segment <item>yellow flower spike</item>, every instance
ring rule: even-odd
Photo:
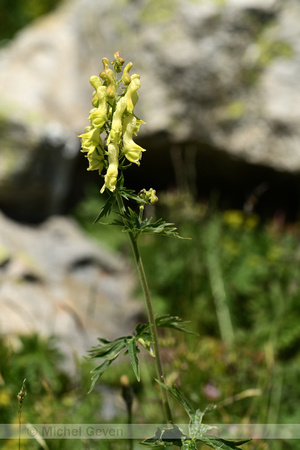
[[[119,149],[118,145],[114,143],[110,143],[109,145],[108,143],[108,158],[109,166],[107,170],[107,172],[105,176],[105,182],[100,192],[101,193],[103,193],[105,189],[106,188],[112,192],[115,190],[117,181],[118,171],[118,163]]]
[[[93,107],[89,113],[90,126],[86,127],[84,133],[79,136],[81,139],[81,151],[84,152],[89,162],[88,170],[98,170],[100,175],[105,166],[107,171],[104,177],[105,181],[100,192],[103,193],[106,188],[112,192],[116,190],[119,166],[119,153],[120,149],[128,161],[139,165],[142,154],[145,150],[133,141],[133,136],[137,135],[141,124],[146,123],[134,116],[133,111],[138,98],[137,92],[140,87],[140,76],[137,74],[129,75],[129,72],[133,66],[131,62],[127,64],[119,78],[121,77],[120,81],[117,81],[116,73],[121,72],[125,60],[121,57],[119,52],[115,52],[112,64],[114,70],[109,69],[110,64],[108,58],[102,58],[103,68],[98,77],[94,75],[90,77],[90,83],[94,89],[92,100]],[[117,97],[116,91],[121,80],[126,90]],[[105,129],[108,137],[102,142],[101,132]],[[107,152],[104,151],[104,145],[107,145]]]
[[[107,120],[107,89],[106,87],[101,85],[97,88],[97,92],[96,94],[98,98],[98,107],[94,108],[90,111],[89,118],[93,127],[102,129],[101,128],[103,127]]]
[[[127,86],[128,85],[129,85],[131,81],[131,77],[128,72],[129,72],[132,67],[133,67],[133,63],[131,62],[129,62],[126,66],[123,71],[122,80],[123,84]]]
[[[107,141],[107,145],[111,142],[118,144],[120,143],[122,132],[122,117],[125,111],[127,105],[127,101],[123,96],[118,102],[116,108],[116,109],[113,115],[111,129]]]
[[[137,91],[140,87],[141,86],[140,77],[138,74],[133,74],[131,77],[131,81],[127,88],[127,90],[125,94],[125,97],[127,101],[127,112],[132,115],[134,107],[138,99],[138,96]]]
[[[134,134],[137,127],[137,123],[138,119],[132,114],[128,116],[125,116],[123,124],[123,146],[122,151],[125,156],[130,162],[140,165],[140,161],[142,154],[145,150],[134,142],[132,138],[133,134]]]

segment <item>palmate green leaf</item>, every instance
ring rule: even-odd
[[[124,350],[124,355],[128,354],[133,368],[134,373],[138,381],[140,381],[140,373],[138,357],[137,356],[140,351],[137,345],[138,342],[149,352],[151,356],[154,356],[151,348],[151,344],[153,341],[152,335],[149,324],[138,324],[135,330],[135,334],[132,336],[127,336],[118,338],[113,341],[109,341],[102,338],[98,338],[99,344],[91,349],[88,353],[91,360],[99,359],[103,359],[104,361],[90,372],[93,374],[91,386],[89,392],[93,390],[96,382],[111,364],[120,354]]]
[[[155,356],[151,345],[153,342],[153,338],[150,323],[137,325],[133,336],[120,337],[113,341],[109,341],[102,338],[98,338],[99,344],[91,349],[89,352],[90,359],[104,359],[103,363],[93,369],[91,373],[93,373],[92,382],[89,392],[93,390],[96,382],[102,375],[110,365],[120,354],[125,349],[124,355],[128,353],[133,369],[134,373],[138,381],[140,381],[140,371],[138,357],[139,350],[138,343],[144,347],[152,357]],[[180,331],[187,331],[184,327],[186,322],[182,321],[178,316],[161,315],[156,318],[157,326],[174,328]]]
[[[136,326],[135,330],[135,334],[137,338],[141,338],[147,340],[148,340],[151,342],[153,342],[153,338],[150,329],[151,331],[151,328],[150,323],[140,323]]]
[[[108,341],[104,339],[100,338],[98,340],[100,343],[89,351],[90,359],[96,359],[100,358],[104,359],[104,362],[95,368],[90,371],[93,375],[91,381],[91,385],[88,393],[92,392],[97,381],[107,369],[114,360],[118,357],[122,350],[126,348],[126,338],[119,338],[114,341]]]
[[[195,414],[191,417],[189,429],[190,431],[190,436],[193,438],[200,439],[206,433],[216,428],[215,426],[207,425],[202,423],[203,418],[206,413],[211,410],[215,409],[215,405],[210,404],[203,411],[199,409],[196,410]]]
[[[110,365],[113,361],[114,360],[106,360],[99,366],[95,368],[90,372],[94,374],[91,379],[91,384],[88,394],[92,392],[94,388],[97,381]]]
[[[195,411],[193,408],[184,396],[183,396],[175,384],[173,388],[163,383],[158,380],[156,380],[159,384],[161,386],[171,394],[174,398],[176,400],[182,405],[187,413],[191,419],[193,419],[195,415]]]
[[[107,341],[106,339],[98,338],[99,344],[91,349],[88,353],[90,354],[90,359],[103,358],[105,358],[109,360],[114,360],[126,346],[126,337],[122,337],[112,341]]]
[[[186,325],[190,323],[189,321],[184,321],[180,317],[167,314],[165,315],[157,315],[155,319],[156,326],[161,328],[163,327],[176,329],[178,331],[185,332],[185,333],[197,335],[197,334],[191,331],[186,329]],[[149,322],[145,324],[138,324],[135,331],[138,336],[152,341],[151,332],[151,327]]]
[[[97,223],[98,222],[103,218],[111,214],[112,209],[116,202],[116,198],[114,194],[109,191],[108,196],[108,197],[105,203],[102,207],[98,215],[94,221],[93,223]]]
[[[182,441],[187,438],[182,432],[179,427],[172,423],[172,428],[166,428],[162,429],[158,428],[157,429],[154,436],[143,441],[141,443],[146,446],[154,448],[175,446],[182,447]]]
[[[197,439],[197,442],[201,442],[214,449],[218,450],[222,449],[223,450],[231,450],[233,449],[240,450],[240,446],[250,441],[250,439],[239,441],[230,441],[220,438],[213,436],[211,436],[207,435],[207,436],[200,438],[202,439]]]
[[[212,448],[218,450],[222,449],[223,450],[239,449],[240,446],[250,441],[249,439],[240,441],[230,441],[211,435],[203,434],[214,428],[214,426],[202,424],[203,417],[206,412],[214,408],[214,405],[209,405],[203,412],[199,409],[195,411],[194,409],[174,384],[173,388],[157,380],[156,381],[171,394],[184,408],[190,418],[190,429],[191,439],[182,442],[185,445],[191,445],[183,448],[190,449],[196,448],[196,442],[201,442]]]
[[[122,214],[124,224],[123,231],[132,233],[137,236],[140,234],[159,234],[164,236],[173,237],[184,239],[177,233],[177,229],[173,223],[168,223],[164,221],[161,218],[154,222],[152,222],[152,218],[143,220],[140,220],[138,214],[134,212],[131,208],[128,208],[128,211]]]
[[[146,204],[147,202],[135,194],[135,191],[123,188],[120,192],[121,196],[125,199],[128,200],[130,199],[135,201],[139,204]]]
[[[130,339],[127,339],[126,342],[127,351],[130,358],[134,373],[136,377],[138,382],[140,381],[140,372],[139,363],[137,355],[140,351],[137,346],[136,342],[136,338],[135,336]]]
[[[156,325],[159,327],[165,327],[172,328],[185,333],[197,335],[197,333],[195,333],[186,329],[185,326],[191,322],[185,321],[184,320],[177,316],[163,315],[161,315],[156,317]]]
[[[181,238],[179,239],[185,239],[178,234],[177,229],[173,223],[168,223],[164,221],[162,220],[164,219],[159,219],[155,222],[152,223],[152,218],[145,220],[142,223],[141,229],[140,233],[151,234],[158,234],[162,236]]]

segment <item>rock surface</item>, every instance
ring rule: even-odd
[[[72,173],[79,146],[75,136],[83,130],[89,110],[92,90],[88,82],[90,75],[99,73],[102,56],[111,57],[118,49],[127,61],[132,60],[136,71],[141,74],[142,85],[138,113],[148,124],[141,128],[141,135],[157,159],[157,150],[166,152],[175,144],[187,149],[192,144],[198,153],[208,151],[217,160],[220,153],[226,153],[232,158],[298,175],[300,168],[300,133],[299,129],[300,105],[300,35],[299,31],[300,7],[298,0],[114,0],[107,2],[96,2],[92,0],[73,0],[21,32],[0,54],[0,106],[2,126],[0,161],[0,206],[18,211],[21,217],[34,215],[42,217],[60,210],[72,183]],[[164,168],[157,164],[157,172],[163,176]]]
[[[71,220],[60,217],[53,217],[40,226],[25,227],[11,221],[1,214],[0,219],[0,334],[11,339],[16,335],[36,332],[42,336],[56,335],[59,339],[60,348],[65,356],[65,366],[71,371],[73,367],[74,351],[78,357],[84,355],[91,346],[97,344],[97,337],[112,339],[132,332],[137,324],[137,317],[141,310],[142,304],[132,299],[132,290],[134,286],[134,277],[128,264],[118,255],[114,256],[102,247],[86,238]]]

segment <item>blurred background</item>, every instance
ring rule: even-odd
[[[151,382],[153,370],[146,360],[141,385],[136,385],[127,362],[115,365],[96,393],[87,397],[90,365],[81,358],[99,336],[111,339],[132,331],[137,323],[146,319],[126,236],[117,228],[92,224],[106,198],[98,193],[104,181],[96,174],[86,171],[87,161],[80,152],[79,135],[87,124],[92,94],[89,77],[102,71],[102,57],[112,58],[117,49],[141,76],[140,98],[135,112],[145,122],[136,141],[146,149],[140,167],[131,167],[125,175],[128,189],[156,188],[160,202],[150,213],[176,224],[181,235],[192,238],[186,241],[146,236],[140,243],[157,312],[177,314],[190,322],[199,337],[165,333],[161,338],[168,382],[178,384],[198,408],[215,401],[219,408],[207,420],[229,423],[299,423],[300,276],[299,206],[300,182],[300,5],[298,0],[27,0],[0,0],[0,307],[0,417],[3,423],[16,420],[15,397],[26,376],[30,395],[24,421],[47,423],[55,418],[69,423],[70,411],[74,422],[126,421],[126,408],[120,395],[120,376],[125,373],[134,386],[136,420],[157,421],[157,406],[155,402],[155,388]],[[254,449],[297,449],[297,441],[260,441],[247,446]],[[97,442],[67,442],[43,443],[44,448],[97,448]],[[41,443],[30,441],[31,448],[41,448]],[[107,444],[107,448],[122,448],[122,444]],[[179,420],[183,412],[175,410]]]

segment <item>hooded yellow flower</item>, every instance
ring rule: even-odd
[[[103,193],[105,189],[106,188],[110,190],[112,192],[115,190],[117,181],[118,171],[118,163],[119,149],[118,145],[114,143],[110,143],[109,145],[108,143],[108,156],[109,166],[107,170],[107,172],[105,176],[105,182],[100,192]]]
[[[88,160],[89,162],[89,166],[87,170],[90,171],[94,170],[98,170],[98,171],[100,175],[104,167],[104,155],[102,151],[98,148],[99,149],[95,149],[95,151],[90,154],[87,155]]]
[[[98,170],[100,175],[102,171],[104,166],[104,155],[102,149],[102,144],[100,141],[100,128],[94,128],[91,126],[85,127],[85,133],[79,136],[81,138],[82,148],[81,152],[87,153],[86,157],[87,157],[89,162],[89,166],[87,170]]]
[[[93,94],[92,104],[94,107],[98,107],[99,101],[99,99],[97,93],[97,89],[102,86],[102,82],[101,82],[100,78],[94,75],[90,77],[90,83],[95,90]]]
[[[88,152],[88,154],[92,153],[99,144],[100,142],[100,130],[99,128],[95,128],[91,126],[87,126],[85,129],[85,133],[84,133],[78,136],[82,139],[81,140],[82,152]]]
[[[94,102],[96,101],[93,102],[98,106],[90,110],[89,117],[92,126],[96,128],[100,128],[101,129],[103,127],[107,120],[107,88],[104,86],[99,86],[96,91],[96,95],[94,96],[94,100],[96,96],[98,101]]]
[[[122,117],[125,111],[127,104],[125,97],[122,97],[118,102],[116,108],[116,109],[113,115],[112,122],[111,130],[108,137],[107,142],[108,145],[111,142],[115,143],[119,145],[122,133]]]
[[[142,123],[146,123],[141,120],[136,118],[133,114],[125,117],[123,123],[123,146],[122,151],[125,156],[130,162],[140,165],[140,161],[142,154],[145,150],[134,142],[132,138],[134,134],[136,135],[139,128]]]
[[[127,101],[127,112],[132,115],[134,107],[138,100],[138,95],[137,91],[140,87],[141,86],[140,77],[138,74],[132,74],[130,84],[128,85],[127,90],[125,94],[125,97]]]
[[[129,74],[130,69],[133,67],[133,63],[131,62],[129,62],[126,66],[123,71],[122,80],[123,84],[126,86],[130,84],[131,80],[131,76]]]

